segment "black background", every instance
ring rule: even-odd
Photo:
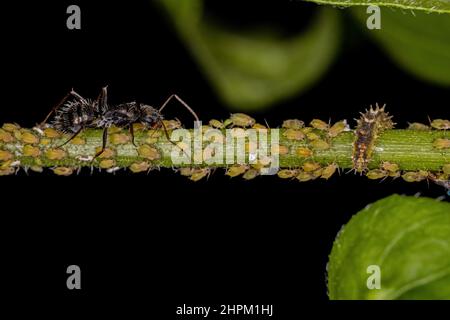
[[[149,174],[123,174],[114,176],[84,171],[81,175],[64,178],[46,174],[20,174],[1,178],[3,288],[13,301],[40,301],[39,306],[63,305],[73,311],[89,305],[104,311],[125,307],[130,311],[142,308],[149,314],[157,312],[173,319],[177,304],[274,303],[278,315],[300,314],[305,307],[320,313],[328,309],[343,310],[345,306],[327,303],[325,268],[335,235],[351,216],[368,204],[394,193],[437,197],[446,194],[442,188],[425,183],[407,184],[400,179],[381,183],[352,175],[335,176],[327,182],[298,183],[267,176],[248,181],[227,178],[218,172],[205,181],[193,183],[169,170]],[[164,16],[151,1],[58,1],[22,1],[2,6],[1,30],[2,48],[2,100],[0,112],[0,122],[17,122],[24,126],[31,126],[40,121],[48,111],[72,86],[85,97],[95,97],[102,86],[109,85],[109,103],[137,100],[158,106],[172,93],[177,93],[194,108],[203,120],[227,118],[230,112],[214,95],[208,83]],[[341,10],[340,14],[347,27],[338,58],[324,78],[307,93],[284,102],[264,112],[251,114],[260,121],[266,119],[273,125],[279,125],[285,118],[350,120],[369,105],[378,102],[387,104],[400,128],[413,121],[427,122],[427,117],[446,117],[444,103],[449,92],[418,80],[396,67],[364,34],[367,30]],[[300,1],[207,1],[207,10],[223,22],[239,28],[268,23],[285,31],[287,36],[302,30],[316,10],[317,6]],[[78,292],[66,290],[66,267],[77,263],[82,269],[82,290]],[[81,5],[82,30],[66,29],[66,7],[71,4]],[[190,120],[183,110],[171,107],[166,115]]]

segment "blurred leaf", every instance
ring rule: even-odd
[[[219,95],[229,106],[242,111],[262,108],[307,89],[326,71],[336,53],[339,41],[340,25],[337,14],[334,10],[326,8],[320,8],[313,22],[304,33],[294,37],[286,39],[269,30],[263,30],[248,32],[238,32],[227,30],[202,16],[202,1],[198,0],[187,1],[171,0],[159,0],[166,9],[181,37],[188,46]]]
[[[338,6],[342,7],[355,6],[369,6],[369,5],[394,7],[404,9],[418,10],[422,10],[427,12],[450,13],[450,0],[305,0],[305,1]]]
[[[333,246],[328,267],[328,286],[330,299],[450,299],[450,204],[439,202],[433,199],[393,195],[368,206],[353,217],[338,235]],[[368,289],[367,281],[371,274],[367,272],[367,268],[372,265],[379,265],[381,273],[381,289]]]
[[[368,33],[373,36],[399,65],[421,78],[445,86],[450,86],[450,16],[446,15],[425,14],[417,11],[415,15],[396,12],[389,10],[383,10],[381,16],[381,30],[368,30]],[[365,23],[367,16],[364,10],[354,10],[353,12],[361,23]]]

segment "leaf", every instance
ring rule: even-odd
[[[427,198],[421,198],[393,195],[377,202],[367,207],[354,216],[338,235],[334,243],[328,266],[328,287],[330,299],[450,299],[450,204]],[[379,265],[381,273],[381,289],[368,289],[367,280],[371,274],[367,273],[367,268],[371,265]]]
[[[291,38],[287,39],[269,30],[237,31],[229,30],[215,24],[206,18],[202,18],[202,1],[198,0],[187,1],[171,0],[159,0],[166,10],[181,37],[187,45],[222,100],[233,108],[245,111],[267,107],[276,102],[305,90],[315,83],[327,69],[334,57],[339,43],[340,25],[337,14],[333,9],[321,8],[318,12],[313,22],[305,32]]]
[[[420,10],[428,12],[450,13],[450,0],[374,0],[309,0],[304,1],[319,3],[317,4],[326,4],[344,7],[355,6],[370,6],[368,5],[394,7],[404,9],[416,10]]]
[[[383,10],[381,16],[381,30],[367,30],[367,32],[377,40],[388,54],[401,66],[415,75],[421,78],[443,86],[450,86],[450,16],[444,15],[432,15],[418,12],[414,15],[388,10]],[[364,24],[368,16],[365,11],[360,9],[352,11],[360,22]]]

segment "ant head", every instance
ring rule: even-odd
[[[141,115],[140,117],[140,121],[144,126],[148,127],[152,127],[156,124],[160,122],[163,118],[160,112],[156,109],[148,105],[140,105],[140,111]]]

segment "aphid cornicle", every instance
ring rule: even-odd
[[[71,136],[62,146],[66,144],[77,136],[83,129],[90,128],[99,128],[103,129],[103,141],[101,150],[95,154],[94,159],[104,152],[107,143],[108,133],[108,128],[113,125],[117,127],[129,129],[134,146],[134,137],[133,124],[140,123],[147,129],[154,129],[163,128],[167,138],[172,144],[176,145],[169,137],[163,121],[164,118],[161,112],[173,98],[179,101],[194,117],[197,122],[199,119],[195,112],[180,98],[177,95],[173,94],[167,99],[159,109],[157,109],[151,106],[134,102],[124,103],[112,106],[107,104],[107,87],[103,87],[101,92],[96,100],[90,100],[84,98],[72,89],[50,112],[41,124],[41,126],[46,123],[50,116],[55,112],[55,116],[52,125],[55,129],[62,132],[71,134]]]

